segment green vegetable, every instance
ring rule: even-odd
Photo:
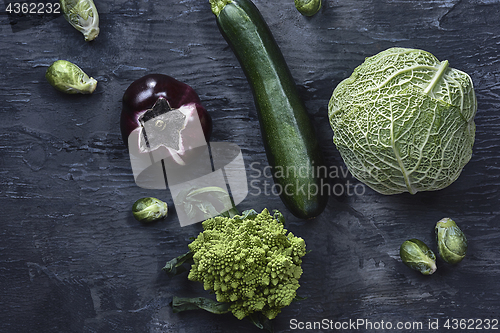
[[[417,239],[406,240],[401,246],[400,249],[400,256],[403,262],[409,267],[420,272],[425,275],[429,275],[434,273],[437,269],[436,262],[436,256],[425,243]]]
[[[177,211],[181,210],[191,221],[200,221],[207,218],[219,215],[219,212],[227,212],[229,218],[230,217],[239,214],[235,207],[234,209],[233,203],[227,191],[219,187],[213,186],[198,188],[187,188],[179,192],[175,200],[177,209]]]
[[[74,64],[65,60],[56,60],[47,70],[45,76],[48,82],[56,89],[65,93],[72,94],[80,93],[83,94],[91,94],[96,89],[97,83],[95,79],[90,77]]]
[[[166,264],[162,269],[170,276],[174,276],[186,271],[186,267],[182,265],[186,263],[193,264],[193,252],[188,252],[184,254],[173,259],[166,263]]]
[[[184,298],[180,311],[185,307],[189,309],[204,307],[215,307],[215,311],[231,311],[239,320],[248,317],[255,323],[260,314],[269,320],[275,318],[282,309],[296,299],[296,291],[299,287],[298,281],[302,273],[301,259],[306,253],[306,246],[303,239],[295,236],[283,227],[283,215],[276,210],[272,216],[265,208],[260,214],[253,210],[246,211],[232,218],[219,216],[207,220],[202,223],[204,229],[193,242],[188,245],[192,256],[186,254],[167,263],[163,270],[175,274],[181,265],[192,260],[192,265],[187,279],[203,283],[204,289],[214,292],[218,303],[228,303],[229,307],[196,298],[191,306]],[[266,320],[257,320],[262,326],[266,326]]]
[[[138,200],[133,204],[132,210],[134,217],[140,222],[147,223],[157,221],[162,219],[166,217],[168,212],[168,207],[166,203],[158,199],[151,197],[146,197]]]
[[[295,6],[298,11],[302,14],[306,16],[312,16],[316,14],[321,8],[322,4],[322,0],[294,0]]]
[[[468,243],[465,235],[453,220],[448,218],[444,218],[437,222],[435,229],[437,239],[439,254],[443,260],[451,264],[455,264],[461,261],[465,257],[468,245]]]
[[[297,217],[306,219],[316,217],[325,209],[328,197],[323,187],[325,180],[322,173],[317,171],[323,164],[323,157],[313,127],[306,110],[297,92],[295,83],[283,56],[260,12],[250,0],[209,0],[221,33],[233,50],[240,63],[252,89],[261,127],[262,135],[269,164],[273,169],[274,182],[282,200],[289,210]]]
[[[60,0],[62,11],[65,18],[72,26],[83,34],[85,38],[85,41],[93,41],[98,35],[100,30],[99,27],[99,16],[93,0]]]
[[[373,189],[383,194],[394,194],[404,192],[416,193],[420,191],[438,190],[446,187],[456,180],[471,157],[475,134],[474,116],[478,107],[471,78],[464,72],[449,67],[448,61],[440,61],[430,53],[416,49],[392,48],[366,59],[363,64],[356,68],[351,76],[340,83],[335,89],[329,103],[329,120],[334,133],[333,140],[352,175]]]
[[[212,313],[219,314],[223,314],[229,312],[230,303],[222,303],[215,301],[211,299],[201,297],[193,298],[182,298],[174,296],[171,303],[172,308],[174,313],[176,313],[184,311],[202,309]]]

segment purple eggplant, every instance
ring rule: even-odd
[[[148,153],[152,150],[167,149],[163,154],[172,158],[168,159],[175,165],[183,165],[192,161],[196,151],[192,145],[209,142],[212,130],[212,120],[210,115],[202,105],[199,96],[190,86],[171,77],[163,74],[149,74],[133,82],[124,93],[120,125],[123,140],[126,145],[138,145],[140,152]],[[151,124],[159,126],[154,134],[151,130]],[[170,127],[164,128],[157,124],[170,123]],[[159,136],[153,137],[159,130],[164,131]]]

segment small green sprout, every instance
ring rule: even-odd
[[[440,257],[445,261],[451,264],[455,264],[461,261],[465,256],[468,244],[466,237],[464,234],[454,221],[449,218],[444,218],[437,222],[435,229]]]
[[[140,222],[145,223],[154,222],[162,219],[166,217],[168,212],[168,207],[166,203],[158,199],[151,197],[146,197],[138,200],[133,204],[132,210],[134,217]]]
[[[62,11],[65,18],[72,26],[83,34],[85,38],[85,41],[93,41],[98,35],[100,30],[99,27],[99,16],[93,0],[60,0]]]
[[[437,269],[436,262],[436,256],[425,243],[417,239],[411,239],[406,241],[401,245],[400,250],[400,256],[403,262],[409,267],[420,272],[425,275],[429,275],[434,273]]]
[[[56,60],[47,70],[45,76],[48,82],[56,89],[65,93],[72,94],[80,93],[83,94],[91,94],[96,89],[97,83],[95,79],[90,77],[77,66],[69,61],[63,60]]]
[[[322,4],[322,0],[294,0],[295,6],[298,11],[302,14],[306,16],[312,16],[316,14],[321,8]]]

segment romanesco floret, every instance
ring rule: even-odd
[[[219,216],[204,221],[202,225],[204,229],[193,242],[189,244],[190,251],[194,253],[193,258],[194,263],[191,268],[188,279],[203,283],[205,289],[214,292],[218,302],[231,302],[230,310],[239,320],[255,312],[261,312],[270,319],[275,318],[280,312],[282,308],[290,304],[296,296],[296,291],[299,287],[298,281],[302,273],[301,264],[301,259],[306,253],[306,248],[304,240],[287,231],[276,216],[272,216],[266,208],[259,214],[254,211],[246,211],[242,215],[231,218]]]

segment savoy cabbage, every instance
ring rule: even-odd
[[[440,61],[430,53],[422,50],[402,48],[391,48],[366,59],[364,63],[357,67],[351,76],[340,83],[335,89],[329,103],[329,120],[334,133],[333,141],[352,175],[381,194],[395,194],[405,192],[415,193],[419,191],[440,190],[456,180],[471,157],[475,134],[474,116],[477,110],[477,103],[471,78],[462,71],[449,67],[448,61]]]

